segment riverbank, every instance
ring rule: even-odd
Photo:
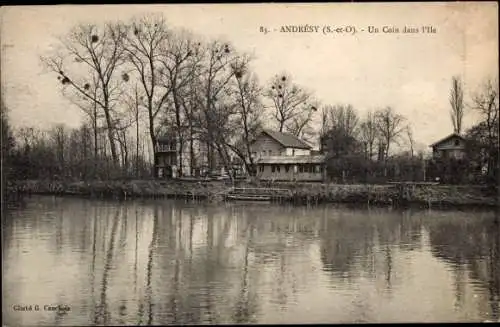
[[[270,187],[290,190],[290,196],[285,198],[281,195],[272,198],[281,202],[291,202],[297,204],[342,203],[380,205],[416,205],[424,207],[469,206],[475,206],[498,207],[498,198],[493,189],[482,186],[419,185],[410,186],[389,184],[383,185],[352,185],[309,183],[275,183],[271,184],[240,182],[235,186],[223,181],[183,181],[175,180],[169,181],[149,180],[72,182],[50,181],[35,181],[18,181],[11,184],[9,190],[13,197],[34,194],[42,194],[99,198],[131,199],[136,198],[181,198],[197,200],[223,201],[225,193],[233,186],[240,187]]]

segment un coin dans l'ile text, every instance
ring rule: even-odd
[[[375,26],[371,25],[360,27],[352,25],[334,26],[336,25],[322,25],[304,24],[302,25],[283,25],[277,28],[272,28],[261,26],[260,25],[259,32],[265,34],[272,32],[285,33],[303,33],[334,34],[354,34],[358,33],[381,34],[433,34],[437,33],[437,28],[431,25],[415,26],[395,26],[389,25]]]

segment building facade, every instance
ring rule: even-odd
[[[177,143],[175,136],[171,135],[165,135],[157,138],[155,147],[154,170],[154,178],[172,178],[176,177],[177,173],[178,158]]]
[[[325,156],[312,154],[312,147],[308,144],[291,134],[267,130],[263,130],[250,145],[252,156],[257,167],[257,179],[269,181],[322,181],[326,179]]]
[[[323,155],[306,155],[304,156],[273,156],[260,158],[257,163],[257,176],[260,180],[273,181],[293,181],[316,182],[324,181],[326,178],[325,159]]]
[[[433,151],[433,159],[463,159],[465,156],[465,152],[466,142],[464,138],[458,134],[454,133],[430,145]]]
[[[193,176],[194,177],[204,176],[211,173],[222,174],[226,173],[225,169],[221,166],[217,153],[214,158],[215,168],[210,171],[207,156],[207,148],[205,142],[193,141],[193,154],[191,154],[191,149],[189,141],[185,142],[181,152],[179,142],[174,134],[165,134],[157,138],[155,150],[155,167],[154,178],[172,178]]]

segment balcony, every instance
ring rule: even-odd
[[[176,145],[174,144],[158,144],[156,148],[157,153],[163,153],[176,152],[177,150]]]

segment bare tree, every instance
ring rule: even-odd
[[[42,60],[50,69],[58,74],[58,78],[65,87],[69,87],[76,94],[87,98],[98,105],[103,111],[105,118],[112,159],[114,164],[120,163],[115,142],[113,109],[121,93],[121,87],[124,81],[128,81],[129,77],[126,73],[120,74],[119,69],[124,62],[124,48],[123,43],[126,32],[125,26],[121,24],[107,23],[101,28],[94,25],[79,25],[73,28],[65,38],[61,38],[62,52],[52,56],[42,58]],[[97,92],[93,93],[89,81],[96,75],[97,83],[94,88]],[[77,72],[82,64],[87,70],[87,75],[80,76]],[[77,64],[68,63],[68,59],[73,59]]]
[[[264,96],[272,102],[273,113],[273,117],[277,123],[279,132],[289,132],[297,136],[302,136],[303,132],[313,119],[313,113],[317,111],[317,101],[315,101],[310,93],[293,82],[288,74],[284,73],[285,74],[275,75],[271,81],[268,89],[264,92]]]
[[[133,122],[135,125],[135,163],[134,161],[135,169],[134,168],[136,177],[139,177],[139,166],[140,156],[139,152],[140,144],[140,123],[139,125],[140,119],[140,107],[141,105],[139,89],[138,85],[136,84],[134,89],[133,94],[128,96],[127,103],[128,108],[133,118]]]
[[[324,112],[326,112],[326,125],[327,129],[338,129],[343,131],[347,135],[351,136],[356,137],[358,132],[358,127],[359,120],[358,115],[352,105],[348,104],[349,105],[329,105],[324,107]]]
[[[481,89],[474,94],[472,98],[472,108],[480,114],[482,121],[480,124],[486,131],[486,135],[488,151],[488,173],[492,173],[495,165],[498,165],[499,123],[499,96],[498,79],[494,80],[489,79],[482,85]]]
[[[321,111],[320,121],[321,127],[320,125],[320,130],[319,132],[320,138],[324,136],[328,132],[330,127],[329,120],[329,113],[328,106],[324,106]]]
[[[99,133],[103,130],[99,125],[104,116],[97,104],[93,99],[97,98],[99,85],[98,77],[94,74],[91,82],[86,84],[85,87],[92,96],[89,98],[81,94],[71,92],[68,94],[63,88],[63,94],[66,98],[80,109],[87,116],[90,121],[91,128],[93,135],[93,161],[94,165],[93,170],[95,176],[97,173],[99,162]]]
[[[358,121],[359,121],[357,113],[351,105],[328,105],[322,108],[322,128],[323,130],[320,141],[323,149],[327,148],[329,153],[337,157],[356,151],[357,145]]]
[[[247,67],[240,67],[236,65],[233,66],[237,89],[235,102],[237,103],[235,117],[235,124],[237,127],[235,133],[238,137],[236,144],[226,143],[238,156],[243,162],[247,171],[253,176],[255,172],[255,167],[251,151],[251,142],[255,139],[256,135],[262,126],[263,106],[261,102],[260,95],[262,90],[258,84],[256,77],[246,71]]]
[[[464,112],[463,89],[462,82],[459,76],[453,76],[452,79],[452,86],[450,92],[450,103],[451,107],[450,114],[455,133],[460,134],[462,130],[462,124]]]
[[[410,149],[410,154],[413,159],[414,153],[414,146],[415,142],[414,141],[413,132],[411,127],[408,123],[405,128],[405,131],[407,139]]]
[[[365,147],[365,152],[368,158],[371,159],[373,158],[375,148],[375,143],[378,137],[378,133],[376,124],[375,117],[372,111],[368,111],[365,117],[362,121],[360,125],[360,137]]]
[[[234,103],[230,104],[231,88],[231,80],[235,73],[233,66],[236,62],[241,67],[245,66],[250,59],[244,56],[239,56],[229,44],[217,40],[210,43],[204,52],[203,67],[199,76],[200,90],[202,96],[199,97],[201,111],[200,120],[200,125],[203,129],[201,136],[206,140],[207,152],[207,158],[209,169],[215,169],[215,151],[217,151],[225,166],[229,166],[227,150],[225,146],[226,143],[224,131],[230,115],[230,111],[234,109]]]
[[[200,115],[202,112],[201,108],[202,104],[201,95],[201,85],[196,78],[189,81],[185,91],[186,96],[180,97],[180,99],[183,108],[184,116],[187,120],[187,140],[189,143],[189,156],[190,174],[193,175],[197,166],[198,158],[201,154],[199,150],[199,145],[202,140],[199,137],[202,131],[201,120]],[[195,142],[198,147],[197,152],[195,149]]]
[[[179,177],[183,175],[184,152],[186,141],[186,137],[189,131],[189,124],[187,120],[186,110],[184,98],[189,97],[191,83],[200,73],[200,64],[202,60],[201,51],[201,43],[196,41],[188,32],[180,32],[171,36],[164,45],[160,61],[162,65],[160,72],[166,84],[169,88],[170,100],[168,109],[172,109],[167,113],[173,115],[173,130],[178,141]]]
[[[161,59],[166,47],[165,45],[172,32],[168,29],[164,18],[160,16],[144,16],[132,21],[128,28],[125,47],[126,58],[138,80],[143,90],[145,97],[143,102],[147,111],[149,135],[153,152],[154,162],[156,162],[156,144],[158,128],[157,127],[158,116],[161,110],[166,103],[171,92],[171,86],[162,79],[163,71]]]
[[[292,134],[306,141],[312,142],[313,136],[317,134],[311,124],[314,118],[314,114],[316,113],[319,106],[319,102],[314,100],[308,109],[306,109],[304,115],[300,116],[297,116],[293,118],[288,126],[287,130]]]
[[[65,167],[65,153],[68,135],[65,126],[62,124],[57,124],[53,129],[48,132],[53,141],[55,146],[55,156],[59,167],[58,167],[60,171],[64,171]]]
[[[381,144],[381,148],[383,151],[383,157],[386,158],[388,157],[391,144],[397,143],[399,139],[404,131],[405,125],[404,127],[405,118],[401,115],[397,113],[390,107],[386,107],[385,109],[380,110],[375,113],[376,124]]]

